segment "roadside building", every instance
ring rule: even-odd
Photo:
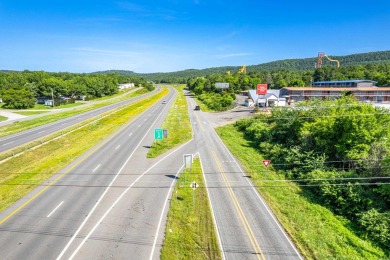
[[[130,88],[135,86],[135,84],[133,83],[124,83],[126,84],[121,84],[118,86],[118,90],[121,90]]]
[[[347,80],[343,81],[329,81],[313,82],[311,87],[292,87],[282,88],[280,91],[280,96],[286,98],[289,103],[313,99],[313,98],[326,99],[332,100],[340,97],[343,93],[347,92],[354,96],[358,100],[364,102],[373,102],[375,103],[390,102],[390,87],[379,87],[375,86],[376,82],[368,80]]]
[[[45,100],[44,102],[45,106],[53,106],[53,100]]]
[[[36,103],[39,104],[45,104],[46,102],[47,101],[51,99],[50,97],[37,97],[36,100],[37,100]]]
[[[280,90],[267,90],[267,94],[263,95],[258,95],[255,90],[249,90],[248,94],[251,99],[253,100],[254,104],[256,104],[260,107],[280,106],[285,106],[286,104],[286,100],[284,97],[280,97]]]
[[[245,106],[250,107],[254,105],[253,99],[249,98],[246,98],[245,101]]]

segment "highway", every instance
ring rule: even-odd
[[[160,127],[176,93],[172,91],[164,99],[167,103],[160,102],[153,106],[132,122],[124,126],[65,168],[42,185],[0,214],[0,259],[159,259],[171,193],[183,164],[183,154],[199,153],[201,160],[221,248],[224,259],[301,259],[300,255],[260,196],[215,132],[202,111],[192,111],[195,104],[193,98],[187,97],[194,135],[192,140],[169,152],[154,159],[146,159],[148,148],[153,142],[153,129]]]
[[[107,258],[114,254],[117,259],[134,255],[150,256],[152,248],[161,247],[163,237],[155,238],[159,231],[158,227],[163,218],[162,210],[168,208],[166,203],[170,188],[175,180],[174,176],[179,172],[182,162],[171,156],[164,160],[158,159],[146,160],[147,147],[153,143],[153,128],[160,126],[173,99],[174,91],[166,96],[167,104],[158,103],[130,124],[117,131],[103,143],[97,145],[82,157],[78,159],[47,182],[0,214],[0,259],[34,259]],[[159,254],[159,249],[155,249],[154,253]],[[183,147],[183,152],[189,153]],[[87,244],[82,240],[87,238]]]
[[[207,188],[214,216],[221,245],[221,249],[225,259],[302,259],[295,247],[282,228],[273,214],[263,200],[237,162],[225,146],[222,141],[211,126],[211,124],[201,111],[192,111],[191,118],[195,134],[194,139],[197,145],[201,160]],[[186,98],[193,109],[196,104],[192,98]]]
[[[131,103],[150,95],[155,92],[161,90],[158,87],[155,91],[143,95],[119,102],[103,107],[89,111],[57,121],[37,127],[17,133],[11,135],[5,136],[0,138],[0,153],[30,142],[43,137],[62,130],[69,127],[86,120],[90,118]]]

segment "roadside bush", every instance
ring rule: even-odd
[[[374,209],[369,210],[363,213],[359,214],[360,220],[359,218],[359,223],[365,231],[365,236],[369,237],[388,248],[390,248],[390,212],[381,213]]]

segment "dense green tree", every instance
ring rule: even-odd
[[[350,96],[344,96],[334,101],[313,100],[299,104],[293,109],[289,108],[275,108],[269,116],[263,115],[238,121],[235,125],[265,157],[271,159],[275,168],[284,173],[288,179],[299,179],[301,183],[308,185],[307,191],[311,193],[310,198],[329,208],[337,214],[348,218],[356,225],[361,226],[366,234],[380,244],[389,247],[387,233],[375,228],[376,224],[382,227],[388,225],[390,210],[390,188],[382,178],[390,176],[390,115],[388,111],[359,102]]]
[[[36,100],[33,95],[32,92],[26,89],[9,89],[2,92],[2,97],[4,104],[3,108],[16,109],[23,109],[30,108],[34,107]]]

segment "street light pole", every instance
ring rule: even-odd
[[[55,107],[54,102],[54,98],[53,89],[51,88],[52,101],[52,103],[53,101],[52,106],[54,110],[54,105]]]

